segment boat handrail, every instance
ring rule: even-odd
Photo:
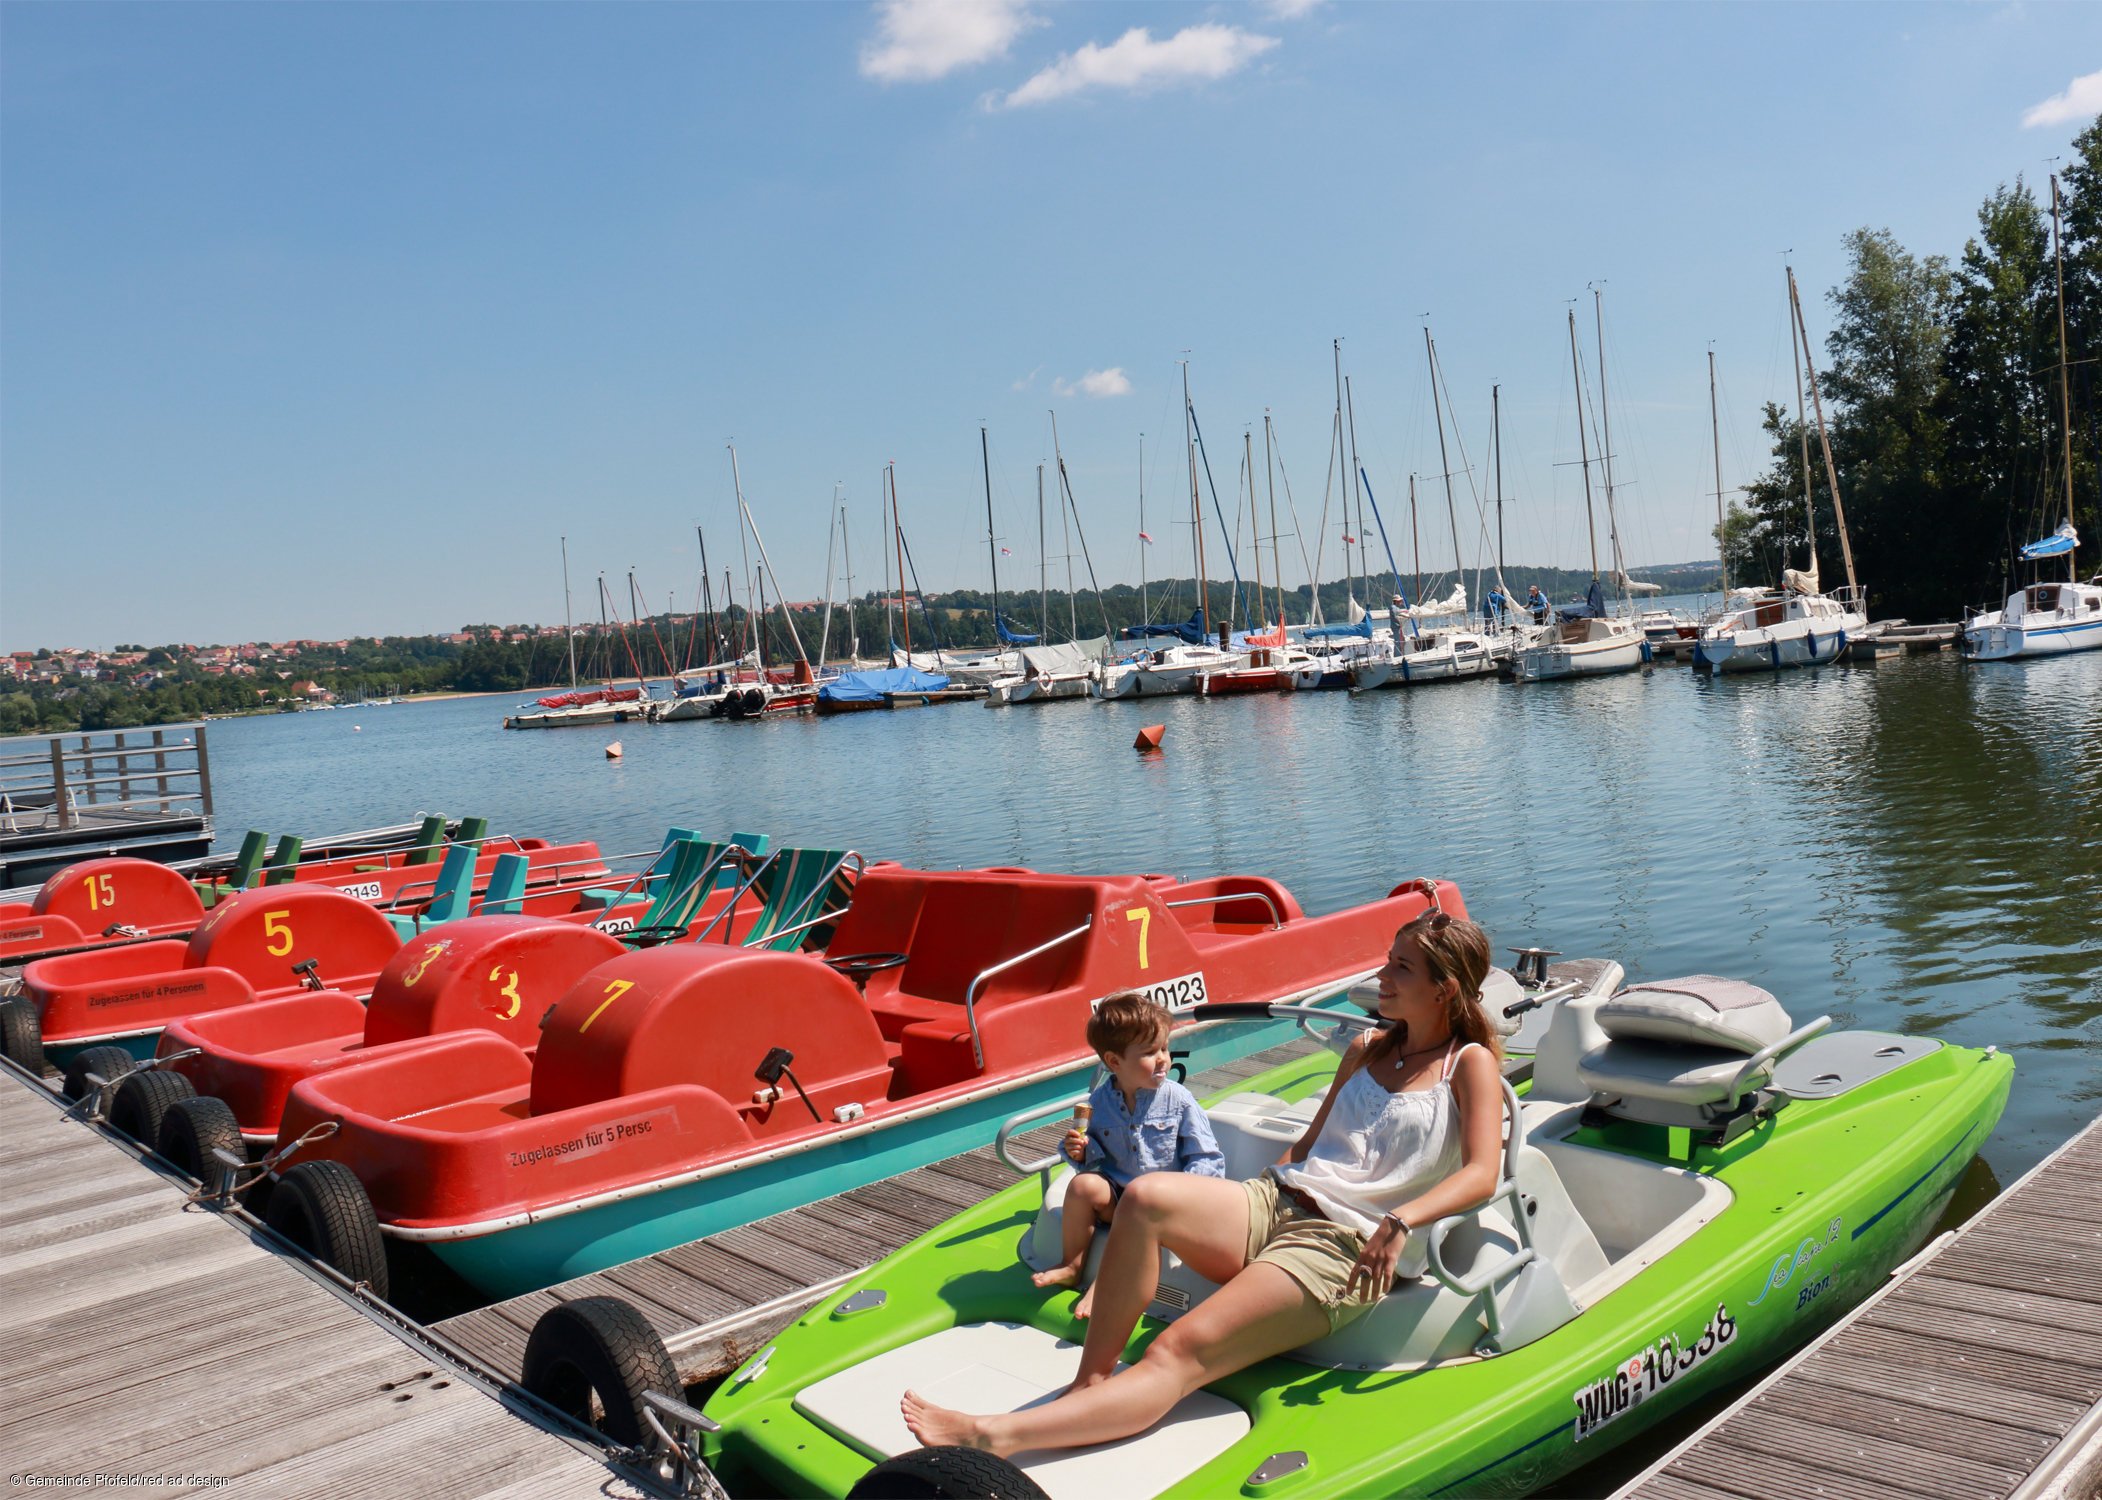
[[[1725,1110],[1734,1109],[1743,1096],[1770,1079],[1774,1062],[1830,1027],[1832,1018],[1827,1014],[1808,1023],[1750,1056],[1732,1077],[1728,1095],[1722,1106]]]
[[[1500,1079],[1503,1106],[1511,1123],[1504,1142],[1502,1172],[1496,1187],[1473,1207],[1437,1219],[1425,1229],[1426,1268],[1447,1290],[1478,1302],[1487,1333],[1484,1342],[1499,1347],[1504,1325],[1496,1297],[1497,1286],[1540,1258],[1532,1237],[1532,1227],[1517,1179],[1520,1153],[1524,1144],[1523,1110],[1509,1079]],[[1455,1274],[1444,1262],[1442,1249],[1447,1233],[1482,1210],[1505,1199],[1509,1201],[1511,1225],[1520,1245],[1518,1251],[1465,1278]]]
[[[1017,1161],[1010,1151],[1011,1137],[1022,1127],[1084,1104],[1093,1092],[1089,1089],[1056,1099],[1017,1114],[1003,1123],[996,1135],[994,1150],[996,1157],[1020,1177],[1039,1176],[1048,1195],[1051,1171],[1066,1157],[1058,1150],[1028,1161]]]
[[[1220,905],[1242,899],[1253,899],[1261,901],[1272,914],[1272,930],[1279,930],[1285,925],[1281,910],[1275,899],[1265,892],[1251,889],[1164,902],[1162,906],[1172,909],[1209,904]]]
[[[976,1067],[982,1071],[985,1066],[981,1034],[975,1011],[975,998],[981,986],[995,976],[1042,954],[1089,931],[1095,921],[1091,912],[1086,920],[1078,926],[1047,941],[979,972],[967,987],[964,1000]]]
[[[669,859],[675,867],[680,845],[685,840],[673,840],[657,851],[647,864],[621,887],[614,899],[607,904],[609,909],[620,906],[636,889],[646,887],[648,882],[657,872],[657,865]],[[701,888],[703,881],[711,880],[723,861],[733,854],[741,856],[748,852],[732,842],[719,850],[681,891],[664,893],[668,898],[675,900],[692,891]],[[588,924],[597,929],[603,917]],[[666,875],[672,866],[667,866]]]

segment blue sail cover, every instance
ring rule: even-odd
[[[2069,520],[2062,523],[2052,535],[2044,539],[2023,546],[2020,555],[2023,561],[2032,561],[2069,554],[2077,548],[2079,539],[2073,523]]]
[[[1582,603],[1559,608],[1557,612],[1562,621],[1573,621],[1581,619],[1603,617],[1605,612],[1600,582],[1594,578]]]
[[[1175,636],[1191,644],[1203,644],[1208,638],[1203,629],[1202,610],[1196,610],[1187,621],[1181,624],[1157,623],[1141,623],[1121,628],[1117,638],[1125,640],[1138,640],[1153,636]]]
[[[1369,616],[1353,624],[1332,624],[1309,627],[1302,634],[1309,639],[1330,639],[1347,638],[1370,639],[1373,634]]]
[[[1021,633],[1013,629],[1005,619],[996,613],[995,618],[996,631],[998,638],[1003,644],[1014,645],[1032,645],[1038,643],[1039,635]]]
[[[832,702],[880,702],[887,693],[937,691],[950,687],[949,677],[908,668],[844,672],[818,689],[818,698]]]

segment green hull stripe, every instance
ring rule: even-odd
[[[1574,1418],[1552,1429],[1458,1479],[1431,1493],[1438,1495],[1450,1494],[1468,1485],[1482,1476],[1542,1444],[1571,1432],[1574,1426]]]
[[[1857,1240],[1934,1175],[1977,1129],[1977,1122],[1973,1121],[1956,1143],[1931,1167],[1882,1208],[1852,1231],[1851,1239]]]

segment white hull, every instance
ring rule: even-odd
[[[1508,642],[1468,632],[1448,634],[1431,646],[1390,657],[1365,657],[1350,663],[1351,691],[1359,692],[1492,675],[1498,672],[1510,651]]]
[[[1848,642],[1866,627],[1866,617],[1824,596],[1810,595],[1766,600],[1730,615],[1703,630],[1695,643],[1694,666],[1711,671],[1770,671],[1831,662],[1843,655]]]
[[[1967,621],[1962,642],[1963,655],[1974,660],[2008,660],[2102,649],[2102,584],[2036,584],[2011,596],[2003,610],[1980,614]]]
[[[646,705],[640,701],[626,704],[603,704],[521,713],[504,719],[504,727],[508,729],[547,729],[588,727],[645,720],[648,716]]]
[[[1615,673],[1636,669],[1641,663],[1644,639],[1628,620],[1593,619],[1550,627],[1537,639],[1513,652],[1510,673],[1518,681],[1535,681]]]
[[[1095,680],[1093,674],[1060,675],[996,680],[988,686],[986,700],[988,707],[1085,699],[1095,696]]]

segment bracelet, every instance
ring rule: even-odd
[[[1382,1216],[1382,1222],[1391,1224],[1399,1230],[1402,1237],[1406,1238],[1412,1232],[1411,1227],[1407,1222],[1399,1217],[1398,1211],[1391,1211]]]

